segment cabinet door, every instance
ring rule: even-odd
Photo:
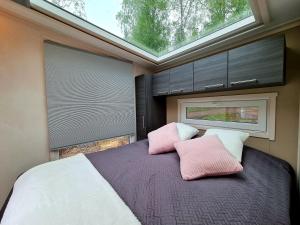
[[[235,88],[242,87],[248,87],[263,86],[275,84],[284,84],[284,53],[285,43],[284,36],[277,36],[268,38],[243,46],[229,51],[228,66],[228,83],[229,87]]]
[[[219,54],[208,57],[194,62],[194,91],[206,91],[224,89],[227,87],[227,52],[226,52]]]
[[[187,63],[189,64],[182,65],[171,69],[170,72],[170,94],[177,94],[181,93],[192,92],[193,90],[193,63]]]
[[[147,117],[146,102],[146,87],[145,76],[143,75],[135,78],[136,98],[136,124],[137,136],[137,140],[139,140],[143,139],[147,137],[147,133],[145,121]]]
[[[169,85],[170,71],[168,70],[158,73],[153,75],[152,80],[152,92],[153,96],[166,95],[170,94],[169,93]]]

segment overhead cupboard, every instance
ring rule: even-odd
[[[171,94],[173,94],[184,93],[193,91],[193,63],[188,63],[190,64],[185,64],[178,67],[172,68],[170,71],[169,90]],[[184,76],[181,75],[184,74]]]
[[[269,86],[282,85],[285,83],[285,39],[284,35],[270,37],[236,48],[192,62],[154,74],[152,78],[153,86],[152,92],[153,96],[158,96],[175,95],[188,93],[214,91],[249,88]]]

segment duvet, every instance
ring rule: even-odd
[[[69,158],[47,163],[33,168],[19,177],[14,186],[13,192],[0,225],[86,225],[113,224],[117,225],[128,224],[136,225],[140,224],[135,216],[105,179],[98,172],[84,155],[80,154]]]

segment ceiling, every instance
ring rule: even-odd
[[[300,0],[267,0],[267,5],[271,20],[272,23],[279,23],[286,22],[290,20],[300,19]]]

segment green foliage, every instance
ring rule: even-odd
[[[244,0],[206,0],[206,5],[207,3],[210,19],[209,17],[209,22],[205,24],[205,28],[210,28],[216,26],[217,26],[222,23],[224,23],[229,16],[234,16],[232,17],[238,16],[248,9],[249,7],[248,2]]]
[[[173,31],[173,43],[178,44],[183,42],[190,38],[190,37],[197,36],[199,31],[199,28],[205,19],[205,14],[203,10],[204,6],[204,0],[169,0],[170,5],[169,12],[172,13],[171,19],[173,19],[171,28]]]
[[[126,39],[137,44],[141,43],[148,48],[158,52],[166,48],[169,44],[169,34],[168,13],[167,9],[168,5],[168,0],[123,0],[122,9],[117,15],[117,19],[120,21],[123,32]]]
[[[245,12],[250,12],[250,8],[247,0],[123,0],[122,4],[122,8],[117,15],[117,19],[121,26],[125,39],[148,50],[157,55],[162,52],[171,50],[181,46],[219,28],[220,25],[234,21],[238,18],[245,17]]]
[[[220,121],[229,122],[250,123],[257,123],[257,113],[256,113],[254,118],[242,116],[239,108],[235,109],[236,108],[228,108],[208,107],[188,107],[186,110],[187,118],[192,119],[201,120]]]

